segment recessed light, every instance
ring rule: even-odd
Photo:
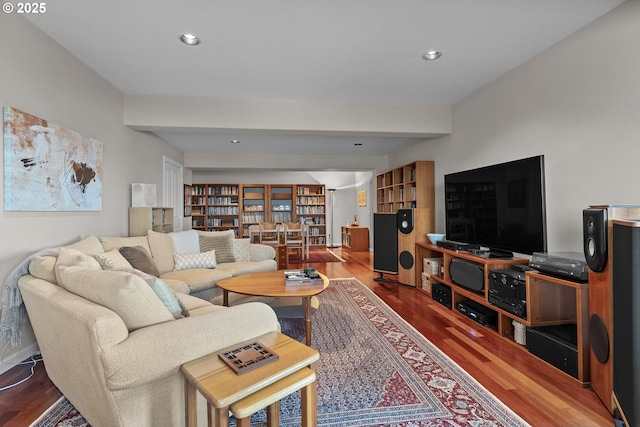
[[[434,60],[439,58],[442,54],[440,51],[434,50],[430,50],[428,51],[422,55],[422,59],[425,60]]]
[[[195,35],[188,33],[189,34],[184,34],[180,36],[180,40],[184,43],[188,45],[196,45],[200,43],[200,40]]]
[[[239,141],[240,140],[234,139],[230,141],[230,143],[234,144],[238,144],[241,142]]]

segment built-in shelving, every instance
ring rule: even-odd
[[[233,229],[238,237],[250,237],[249,228],[262,222],[284,223],[289,222],[301,222],[308,225],[310,246],[317,247],[326,246],[325,184],[319,184],[192,184],[191,189],[192,229],[211,231]]]
[[[156,232],[167,233],[174,231],[174,209],[169,207],[129,207],[129,236],[143,236],[147,235],[147,230],[151,230]]]

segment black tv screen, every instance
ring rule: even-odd
[[[525,254],[547,251],[544,170],[544,155],[532,157],[455,173],[448,174],[444,176],[445,193],[446,239],[459,242],[473,244],[497,250],[503,250]]]

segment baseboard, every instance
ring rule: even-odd
[[[21,362],[34,355],[40,350],[36,342],[34,342],[29,345],[25,347],[21,348],[7,357],[7,358],[2,360],[0,364],[0,375],[8,371],[14,367]]]

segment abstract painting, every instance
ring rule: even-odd
[[[102,211],[103,155],[103,143],[96,140],[11,107],[4,107],[4,210],[10,211]]]

